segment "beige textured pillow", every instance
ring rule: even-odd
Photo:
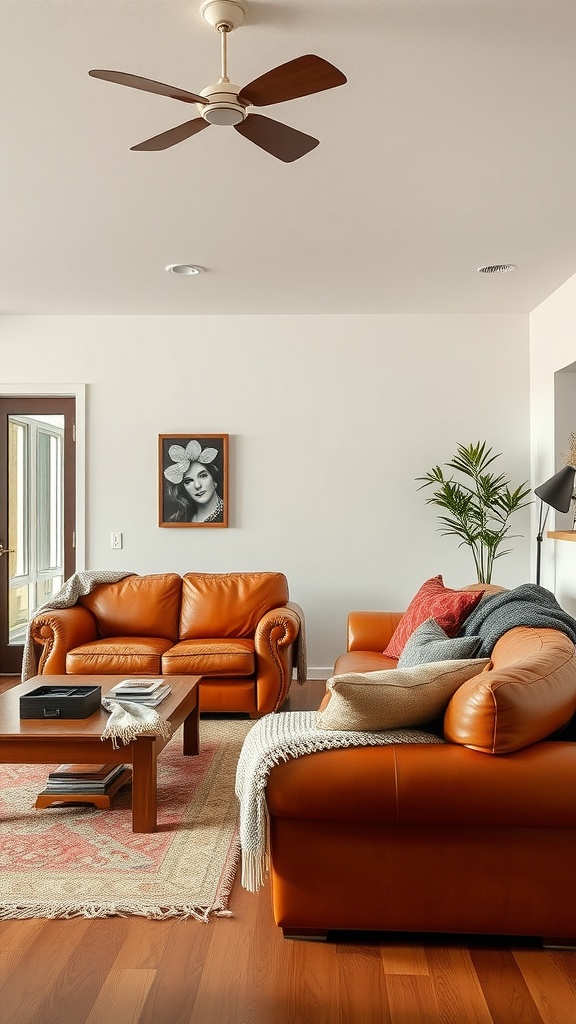
[[[318,714],[317,727],[325,730],[370,731],[417,726],[430,721],[445,710],[452,696],[463,683],[479,673],[490,663],[490,659],[467,659],[435,662],[404,669],[393,669],[362,673],[350,673],[334,676],[328,680],[329,700]]]

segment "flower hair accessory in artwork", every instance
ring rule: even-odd
[[[217,449],[210,447],[203,449],[197,440],[190,440],[185,449],[180,445],[171,445],[168,450],[168,454],[175,464],[167,467],[164,471],[164,477],[173,484],[179,484],[192,463],[211,464],[218,455]]]

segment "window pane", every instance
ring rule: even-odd
[[[9,590],[9,644],[19,644],[23,643],[27,627],[29,615],[29,600],[28,585],[23,585]]]
[[[50,567],[61,567],[63,560],[62,542],[63,538],[63,464],[62,437],[50,436],[50,465],[51,469],[50,486]]]
[[[38,571],[42,572],[51,569],[58,568],[62,563],[62,518],[63,506],[62,483],[62,438],[40,429],[38,433],[37,446],[37,551]]]
[[[8,547],[11,552],[9,556],[9,578],[28,574],[28,538],[27,519],[28,515],[26,482],[28,461],[28,426],[9,418],[8,487],[10,498],[8,521]]]
[[[51,578],[39,580],[36,585],[36,595],[35,610],[45,603],[60,590],[63,584],[63,575],[57,575]]]

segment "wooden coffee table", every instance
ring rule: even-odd
[[[136,833],[148,833],[156,831],[157,799],[157,782],[156,759],[168,741],[160,736],[141,736],[126,745],[119,741],[118,749],[114,749],[111,740],[102,741],[101,736],[110,715],[101,708],[86,719],[20,719],[19,698],[41,685],[100,685],[104,697],[113,685],[130,675],[71,675],[36,676],[0,694],[0,763],[40,764],[69,763],[99,764],[103,763],[126,764],[132,767],[132,830]],[[199,754],[199,735],[198,676],[175,675],[166,678],[173,690],[157,708],[159,714],[171,724],[173,733],[183,724],[183,755]]]

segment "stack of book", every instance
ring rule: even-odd
[[[135,679],[124,680],[112,687],[107,696],[112,699],[124,700],[155,708],[171,691],[171,687],[162,678],[154,679],[133,678]]]
[[[106,795],[112,785],[126,770],[127,766],[123,764],[63,764],[49,774],[44,793],[66,793],[99,794]]]

